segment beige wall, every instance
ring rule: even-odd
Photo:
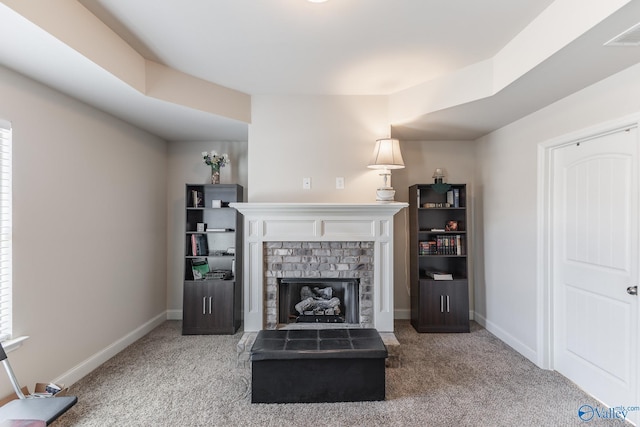
[[[376,171],[367,168],[376,139],[387,136],[390,130],[388,122],[386,97],[370,96],[254,96],[252,100],[252,123],[249,127],[249,201],[256,202],[366,202],[375,200],[375,190],[381,181]],[[302,177],[311,177],[313,187],[309,190],[302,190]],[[335,189],[335,177],[345,177],[345,190]]]
[[[165,142],[95,109],[0,67],[0,117],[13,123],[14,179],[13,239],[14,251],[14,333],[30,337],[23,346],[9,354],[16,373],[23,384],[60,379],[70,384],[109,355],[105,348],[115,351],[136,338],[138,333],[164,315],[166,308],[166,189],[167,147]],[[0,396],[11,390],[8,381],[0,381]]]
[[[537,245],[538,234],[545,230],[538,230],[537,200],[538,170],[537,153],[538,145],[551,139],[605,122],[640,112],[640,65],[636,65],[553,104],[478,140],[478,163],[481,167],[478,176],[478,198],[482,208],[478,210],[477,220],[483,228],[478,235],[483,239],[484,259],[479,260],[485,271],[477,270],[475,297],[476,317],[491,331],[534,362],[542,360],[539,328],[543,320],[537,310],[539,277]]]

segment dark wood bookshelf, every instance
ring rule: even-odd
[[[243,224],[242,215],[235,209],[229,207],[228,203],[244,201],[243,187],[235,184],[186,184],[185,199],[185,227],[183,305],[183,318],[182,331],[183,335],[204,334],[233,334],[239,329],[241,322],[242,292],[242,262]],[[194,260],[205,264],[210,275],[222,271],[231,273],[228,277],[222,278],[207,277],[201,278],[194,277]],[[198,240],[202,244],[194,254],[193,239]],[[207,225],[205,229],[198,230],[198,223]],[[220,201],[220,207],[214,207],[214,201]]]
[[[469,291],[468,286],[469,264],[467,193],[465,184],[452,184],[444,193],[436,191],[433,184],[415,184],[409,188],[410,270],[411,305],[411,323],[417,332],[469,332]],[[453,277],[449,280],[434,280],[426,275],[427,271],[449,274]],[[446,224],[454,221],[456,229],[446,230]],[[457,197],[453,197],[453,191],[457,193]],[[448,196],[447,191],[452,191]]]

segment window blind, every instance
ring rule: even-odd
[[[11,142],[12,138],[12,133],[10,123],[0,120],[0,340],[4,340],[10,338],[12,333],[12,146]]]

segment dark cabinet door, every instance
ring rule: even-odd
[[[185,282],[184,286],[183,309],[183,333],[198,333],[202,331],[208,330],[210,318],[207,312],[206,300],[208,293],[208,286],[202,281],[197,282]]]
[[[211,319],[211,329],[212,333],[228,333],[232,334],[235,332],[234,321],[234,281],[220,281],[210,286],[210,291],[206,301]]]
[[[445,290],[445,286],[438,282],[429,280],[420,280],[420,299],[421,305],[420,309],[419,326],[421,331],[426,331],[430,328],[436,327],[443,324],[444,304],[443,298]]]
[[[446,281],[420,280],[420,301],[421,307],[418,325],[414,325],[419,332],[469,332],[468,310],[469,310],[467,285],[467,281]]]
[[[468,287],[466,281],[452,281],[447,283],[446,290],[446,304],[444,316],[444,326],[459,332],[469,332],[469,306]]]
[[[234,333],[234,281],[203,281],[185,282],[184,288],[183,317],[183,334],[191,334]]]

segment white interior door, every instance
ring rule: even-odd
[[[627,292],[627,287],[638,285],[638,154],[637,131],[635,127],[600,136],[554,150],[553,158],[552,257],[554,368],[608,406],[637,405],[637,369],[638,297]]]

